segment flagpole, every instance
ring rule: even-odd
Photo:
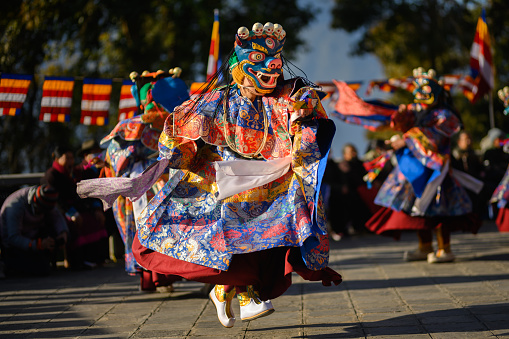
[[[495,128],[494,110],[493,105],[493,94],[491,90],[489,92],[489,111],[490,125],[491,129]]]

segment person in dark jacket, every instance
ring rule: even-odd
[[[76,192],[76,182],[80,180],[75,175],[74,151],[70,148],[65,146],[57,146],[53,153],[54,160],[51,168],[47,170],[41,182],[48,184],[55,188],[59,193],[58,203],[66,218],[70,232],[70,237],[68,247],[68,255],[69,263],[71,268],[91,268],[104,262],[107,254],[102,249],[107,241],[108,235],[105,226],[105,218],[101,202],[96,199],[81,199]]]
[[[452,150],[451,165],[454,168],[464,172],[472,176],[477,179],[481,179],[485,175],[483,165],[479,156],[477,155],[472,147],[472,140],[470,134],[466,131],[461,131],[458,136],[456,143],[456,147]],[[481,217],[487,212],[488,201],[490,192],[486,189],[479,194],[478,194],[469,190],[466,190],[472,202],[473,211]]]
[[[451,163],[452,167],[460,170],[464,172],[469,174],[478,179],[480,178],[483,170],[483,166],[481,162],[480,157],[477,155],[472,147],[472,140],[470,134],[466,131],[461,131],[458,136],[456,143],[456,147],[453,149],[452,154]]]
[[[5,275],[48,275],[51,270],[51,265],[54,260],[55,249],[62,246],[66,243],[68,235],[68,228],[61,212],[56,208],[58,193],[55,189],[46,185],[21,188],[7,197],[0,211],[0,228],[1,234],[2,256],[5,266]]]
[[[343,148],[343,158],[338,165],[340,173],[341,193],[341,200],[334,206],[330,207],[337,210],[339,220],[333,227],[336,233],[344,235],[348,235],[348,228],[350,225],[354,232],[359,233],[366,232],[365,223],[371,215],[369,208],[363,200],[359,192],[359,188],[366,185],[363,178],[366,173],[363,163],[358,157],[357,148],[352,144],[346,144]]]

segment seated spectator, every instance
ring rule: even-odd
[[[105,166],[104,156],[105,150],[100,147],[99,143],[96,140],[93,139],[82,142],[81,150],[76,155],[82,159],[81,163],[74,167],[74,176],[77,182],[83,180],[92,179],[100,177],[102,171]],[[108,257],[116,262],[115,247],[113,247],[119,243],[123,246],[122,240],[120,235],[114,218],[112,209],[104,210],[105,221],[104,225],[108,235],[108,239],[101,240],[100,252],[104,258]],[[89,198],[88,200],[95,206],[102,206],[102,202],[98,199]]]
[[[54,161],[51,168],[47,170],[41,181],[50,185],[56,189],[59,193],[58,203],[66,218],[70,232],[70,237],[67,251],[69,262],[71,268],[91,268],[103,263],[107,258],[107,243],[108,235],[105,228],[105,217],[103,212],[102,203],[96,199],[82,199],[77,195],[76,188],[76,182],[80,180],[74,176],[74,155],[73,150],[65,146],[57,146],[53,153]]]
[[[51,265],[54,261],[55,249],[63,246],[67,242],[68,228],[61,212],[56,208],[58,193],[53,187],[42,185],[19,189],[7,197],[0,211],[0,224],[2,252],[6,275],[48,275],[51,270]]]
[[[78,151],[77,156],[82,158],[82,162],[74,167],[74,175],[77,181],[88,179],[98,178],[101,170],[105,165],[103,158],[102,150],[98,142],[94,140],[88,140],[83,142],[80,151]]]

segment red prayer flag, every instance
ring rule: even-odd
[[[210,81],[211,79],[217,71],[219,67],[219,42],[220,38],[219,33],[219,10],[215,8],[214,13],[214,22],[212,32],[209,54],[207,70],[207,81]]]
[[[108,124],[108,114],[110,103],[110,98],[112,86],[111,87],[112,79],[93,79],[85,78],[83,82],[83,89],[81,109],[81,123],[87,125],[98,125],[100,126]]]
[[[29,75],[2,74],[0,81],[0,115],[9,115],[13,116],[19,114],[26,98],[31,81],[33,77]]]
[[[39,120],[46,122],[66,122],[70,121],[70,113],[72,101],[74,82],[74,78],[70,77],[46,77],[43,86],[43,93],[41,103],[41,109],[39,117]]]
[[[118,120],[120,121],[132,118],[136,113],[138,108],[137,107],[136,101],[132,94],[131,89],[133,85],[133,82],[129,80],[124,80],[121,88],[119,105],[119,109]]]
[[[486,21],[486,14],[483,8],[482,14],[478,21],[475,35],[471,50],[470,57],[471,74],[473,79],[474,79],[477,87],[472,90],[473,96],[471,101],[474,102],[492,90],[494,86],[494,77],[492,56],[490,39],[488,31],[488,27]]]

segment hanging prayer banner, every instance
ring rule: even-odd
[[[110,103],[110,98],[112,87],[111,85],[112,81],[111,79],[95,79],[85,78],[83,81],[83,89],[81,109],[81,116],[80,123],[87,125],[95,125],[102,126],[108,124],[108,114]]]
[[[43,85],[43,90],[39,120],[46,122],[70,122],[70,115],[74,84],[74,78],[70,77],[45,77]]]
[[[119,105],[118,122],[123,120],[132,118],[136,114],[137,110],[137,106],[136,101],[131,91],[133,84],[132,80],[124,80],[121,88]]]
[[[1,74],[0,85],[0,115],[9,115],[13,116],[19,114],[26,98],[31,81],[33,77],[30,75]]]

